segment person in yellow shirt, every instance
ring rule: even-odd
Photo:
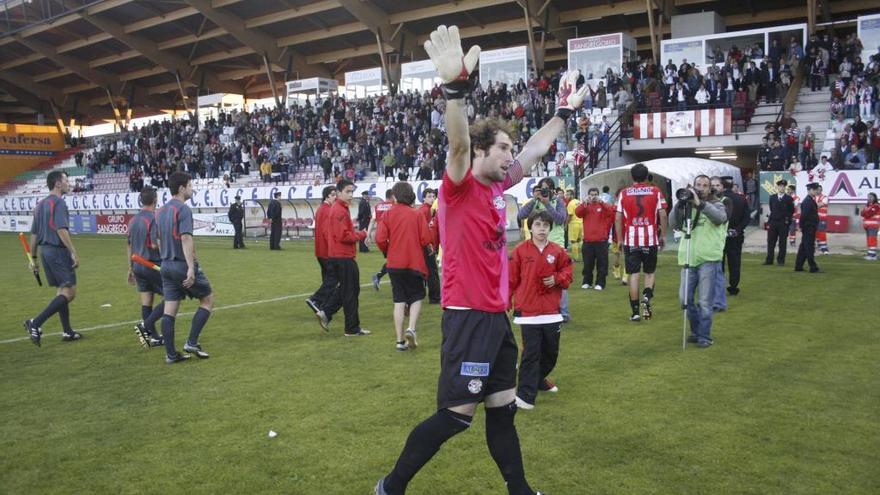
[[[575,209],[582,203],[575,197],[573,189],[566,189],[564,196],[568,217],[567,221],[568,225],[568,238],[572,261],[580,261],[580,250],[583,237],[583,219],[575,214]]]
[[[272,169],[271,164],[268,160],[264,160],[260,166],[260,171],[262,178],[263,182],[269,182],[271,177],[271,173]]]

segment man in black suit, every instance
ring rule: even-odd
[[[767,256],[763,265],[772,265],[774,251],[774,247],[778,244],[777,264],[781,266],[785,264],[786,246],[786,242],[789,226],[792,220],[794,212],[794,202],[792,197],[785,194],[785,189],[787,185],[787,180],[779,180],[776,184],[777,194],[770,196],[769,203],[770,212],[768,220],[767,245]]]
[[[800,226],[802,234],[801,242],[797,254],[794,271],[804,271],[803,266],[805,261],[810,265],[809,273],[814,273],[820,271],[814,259],[815,245],[816,234],[819,222],[818,207],[814,198],[820,194],[820,185],[816,182],[807,184],[807,188],[808,194],[801,204],[800,215]]]
[[[228,217],[234,228],[234,249],[244,248],[243,237],[243,226],[244,210],[239,195],[236,194],[234,203],[230,205]]]
[[[370,225],[372,217],[372,210],[369,201],[370,195],[369,191],[364,191],[362,194],[362,198],[359,204],[357,220],[359,230],[367,230]],[[359,251],[363,253],[369,252],[369,249],[366,244],[365,239],[359,240]]]
[[[761,74],[765,90],[765,94],[767,103],[775,102],[777,93],[776,89],[779,82],[779,72],[772,61],[762,68]]]
[[[270,250],[281,250],[280,243],[282,224],[282,207],[280,201],[277,199],[281,197],[281,192],[275,192],[274,198],[270,200],[267,212],[267,218],[271,221],[270,240]]]
[[[741,195],[733,191],[734,182],[732,176],[721,177],[723,189],[722,195],[727,198],[732,210],[728,218],[728,233],[726,238],[722,263],[722,268],[727,267],[728,273],[728,283],[727,292],[731,295],[736,295],[740,292],[738,286],[740,279],[742,250],[744,239],[744,231],[750,220],[750,211],[747,200]]]

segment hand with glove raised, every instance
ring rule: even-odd
[[[457,26],[446,27],[442,25],[430,34],[430,39],[424,43],[424,47],[436,69],[439,76],[444,83],[440,86],[446,100],[464,98],[474,86],[475,80],[472,74],[479,60],[480,47],[475,45],[464,55]]]
[[[577,81],[579,74],[579,70],[576,69],[565,72],[560,79],[556,105],[556,115],[566,121],[574,111],[581,106],[588,90],[588,85],[584,84],[579,90],[575,90]]]

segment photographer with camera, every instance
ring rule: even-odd
[[[582,289],[589,289],[602,290],[606,285],[606,279],[608,271],[608,242],[609,232],[614,222],[616,212],[613,205],[604,202],[600,199],[598,187],[591,187],[588,191],[587,201],[579,205],[575,210],[576,217],[583,220],[583,252],[584,260]],[[593,285],[593,270],[595,266],[596,272],[595,285]]]
[[[727,234],[728,218],[726,208],[718,196],[712,193],[710,179],[707,175],[699,175],[694,179],[694,184],[686,189],[679,189],[676,193],[677,202],[670,216],[670,225],[675,229],[685,231],[685,237],[679,246],[678,259],[679,265],[683,266],[681,278],[680,295],[682,306],[686,308],[687,319],[690,323],[691,335],[687,340],[704,349],[715,343],[711,337],[711,328],[713,313],[713,301],[717,272],[721,270],[721,263]],[[699,294],[698,298],[695,302],[695,293]]]
[[[565,225],[567,217],[566,205],[562,197],[556,195],[556,187],[552,178],[546,177],[540,180],[537,187],[533,192],[533,198],[521,207],[518,213],[518,220],[525,221],[533,211],[547,211],[553,220],[553,225],[548,238],[552,242],[561,246],[565,246]],[[563,290],[560,308],[564,323],[570,321],[570,314],[568,310],[568,290]]]

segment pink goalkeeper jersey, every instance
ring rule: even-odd
[[[506,206],[504,191],[521,181],[523,174],[521,165],[515,161],[509,169],[504,182],[495,182],[487,186],[474,179],[470,169],[459,184],[455,184],[445,172],[439,194],[438,214],[443,264],[442,307],[468,308],[488,312],[502,312],[506,310],[509,298],[508,275],[508,255],[506,247]]]

